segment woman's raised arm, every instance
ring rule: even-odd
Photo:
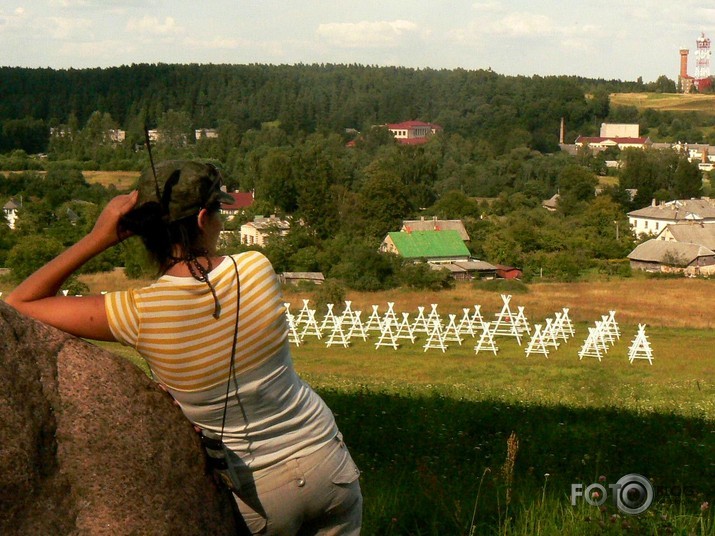
[[[134,207],[138,192],[134,192],[113,198],[103,210],[91,232],[51,261],[31,275],[6,297],[6,302],[22,313],[77,336],[102,340],[115,340],[109,328],[104,305],[104,296],[63,297],[57,295],[62,285],[71,274],[91,259],[120,241],[117,231],[117,226],[121,217]]]

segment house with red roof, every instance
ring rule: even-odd
[[[635,124],[601,123],[600,136],[578,136],[575,142],[576,147],[587,146],[598,151],[601,151],[613,147],[620,149],[633,148],[643,149],[652,145],[651,140],[647,137],[640,136],[639,125]]]
[[[429,137],[444,129],[440,125],[419,121],[406,121],[404,122],[385,125],[395,138],[398,143],[406,145],[419,145],[427,142]]]
[[[228,220],[233,219],[233,217],[252,205],[254,201],[254,195],[252,191],[250,192],[228,192],[230,196],[235,200],[230,204],[221,204],[220,213],[226,215]]]

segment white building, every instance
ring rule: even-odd
[[[241,243],[245,245],[257,245],[263,247],[267,238],[272,234],[276,233],[280,236],[286,236],[290,229],[290,222],[280,219],[273,215],[269,217],[259,216],[255,216],[253,221],[245,224],[241,226],[240,233]]]
[[[216,139],[220,136],[217,129],[208,129],[204,128],[202,129],[195,129],[195,138],[197,141],[201,139]]]
[[[8,224],[9,228],[14,230],[16,223],[18,217],[17,212],[21,205],[17,203],[14,199],[10,199],[3,207],[3,212]]]
[[[676,200],[658,204],[654,199],[650,206],[627,213],[630,225],[637,237],[650,234],[656,235],[662,232],[667,225],[685,222],[693,222],[704,223],[715,222],[715,200],[705,197],[700,199]]]

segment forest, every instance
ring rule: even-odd
[[[149,163],[144,143],[145,127],[162,132],[154,146],[155,158],[200,158],[218,164],[230,189],[253,190],[256,202],[243,218],[226,224],[233,229],[256,214],[278,213],[295,221],[290,235],[271,239],[265,250],[279,271],[319,271],[353,289],[373,290],[400,285],[437,288],[451,283],[439,273],[406,265],[376,250],[387,232],[399,229],[401,220],[425,216],[464,220],[471,237],[470,249],[475,258],[522,267],[525,277],[573,280],[593,272],[629,275],[626,255],[636,243],[629,233],[626,212],[656,199],[691,197],[704,193],[699,169],[674,152],[625,150],[618,158],[624,163],[619,171],[606,169],[605,156],[583,151],[573,157],[559,150],[559,123],[564,118],[567,144],[580,135],[596,135],[602,122],[637,123],[655,139],[709,142],[714,117],[609,106],[610,92],[674,92],[675,84],[663,76],[651,84],[566,77],[509,77],[486,70],[423,70],[352,65],[156,65],[77,70],[0,68],[0,200],[22,199],[18,228],[12,231],[0,225],[0,265],[10,266],[15,277],[77,239],[116,190],[85,182],[81,170],[140,170]],[[439,124],[444,129],[422,146],[399,146],[384,124],[416,119]],[[89,268],[106,269],[123,264],[131,275],[149,270],[131,241]],[[558,212],[548,213],[540,204],[558,191],[562,197]],[[194,139],[195,129],[215,129],[219,137]],[[109,133],[114,129],[126,130],[126,140],[118,142]],[[631,200],[625,188],[638,188],[638,196]],[[244,247],[230,242],[226,248]]]

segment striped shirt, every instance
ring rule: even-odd
[[[298,377],[292,365],[284,308],[278,279],[269,261],[259,252],[248,252],[232,256],[237,263],[240,285],[239,325],[234,367],[235,379],[229,378],[230,359],[235,325],[237,292],[236,273],[231,258],[227,257],[208,275],[222,306],[219,319],[213,318],[214,300],[207,284],[190,277],[163,276],[150,286],[135,290],[105,294],[105,305],[110,328],[117,340],[136,349],[147,361],[156,379],[166,386],[189,420],[203,429],[223,438],[223,443],[240,458],[240,465],[253,470],[266,468],[285,460],[310,454],[333,439],[338,432],[332,413],[318,395]]]
[[[207,284],[188,277],[164,275],[150,286],[134,290],[110,293],[105,296],[105,306],[111,331],[119,342],[133,347],[145,358],[158,381],[174,390],[188,392],[204,390],[226,382],[228,378],[236,315],[237,295],[236,274],[232,260],[227,256],[209,275],[221,306],[220,319],[213,318],[214,299]],[[287,330],[279,282],[268,259],[257,251],[234,255],[240,277],[240,302],[239,325],[234,368],[239,375],[259,367],[286,345]]]

